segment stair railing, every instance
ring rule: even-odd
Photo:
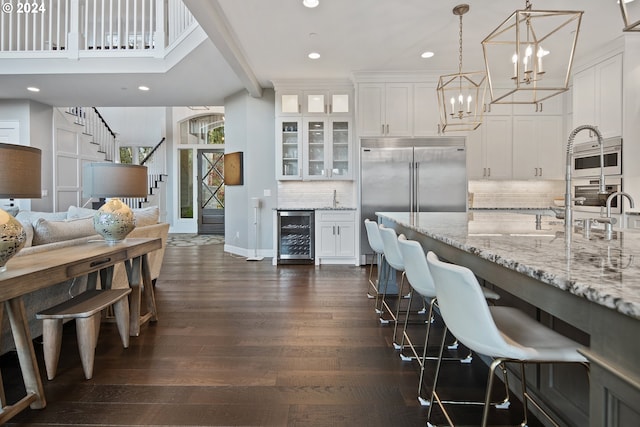
[[[116,161],[119,157],[119,150],[116,138],[116,134],[110,127],[98,110],[94,107],[70,107],[65,111],[73,116],[76,124],[84,126],[84,133],[93,137],[92,142],[100,146],[100,152],[104,153],[106,161]]]
[[[166,180],[164,178],[166,175],[166,147],[165,143],[166,139],[164,136],[144,158],[139,164],[147,167],[147,171],[149,194],[153,194],[159,188],[158,183]],[[122,201],[132,208],[138,208],[142,207],[143,203],[147,201],[147,198],[126,198]]]

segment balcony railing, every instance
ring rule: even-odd
[[[116,50],[121,56],[123,51],[129,51],[138,56],[162,56],[166,49],[197,24],[193,16],[181,0],[2,0],[2,12],[0,12],[0,53],[18,53],[33,52],[35,56],[48,56],[77,58],[81,56],[96,56],[96,52],[104,53]]]

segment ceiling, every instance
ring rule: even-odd
[[[136,72],[125,72],[124,61],[119,67],[103,66],[100,72],[85,70],[73,64],[50,75],[48,70],[64,68],[50,59],[29,59],[29,67],[14,60],[0,57],[0,98],[34,99],[55,106],[178,106],[223,105],[225,97],[244,89],[257,96],[261,88],[273,87],[273,80],[294,79],[350,79],[355,71],[385,71],[422,72],[436,75],[456,72],[458,65],[458,17],[453,15],[452,8],[461,2],[452,0],[320,0],[320,5],[313,9],[304,8],[301,0],[184,0],[209,38],[176,63],[137,68]],[[607,42],[622,35],[622,21],[616,0],[535,0],[532,9],[585,10],[576,53],[576,62]],[[465,71],[484,69],[481,41],[515,10],[524,8],[525,0],[467,0],[471,10],[463,17],[463,58]],[[38,85],[42,91],[33,95],[23,89],[28,85]],[[306,55],[312,49],[322,54],[321,59],[309,60]],[[425,60],[419,56],[425,50],[432,50],[436,56]],[[140,93],[136,89],[142,83],[152,88],[150,92]]]

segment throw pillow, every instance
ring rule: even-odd
[[[33,246],[40,245],[89,236],[97,234],[93,225],[93,217],[84,218],[60,221],[49,221],[43,218],[38,219],[34,225]]]
[[[19,213],[19,206],[6,206],[1,209],[5,210],[8,213],[14,217]]]
[[[16,218],[22,225],[26,233],[27,238],[24,247],[28,247],[32,246],[33,239],[34,233],[34,229],[32,224],[29,220],[24,218],[25,217],[19,218],[17,215]]]
[[[43,218],[50,221],[59,221],[67,219],[67,211],[59,212],[43,212],[22,210],[15,216],[20,222],[27,221],[35,225],[38,219]]]
[[[151,206],[151,207],[136,209],[132,209],[134,215],[136,227],[141,227],[150,225],[157,224],[159,219],[159,210],[158,206]]]
[[[82,218],[93,217],[97,210],[82,207],[78,207],[71,205],[73,206],[69,206],[67,213],[67,219],[75,219]]]

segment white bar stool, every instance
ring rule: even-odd
[[[376,313],[380,314],[381,312],[378,305],[380,296],[379,287],[380,281],[378,277],[374,283],[372,276],[374,264],[374,260],[378,259],[378,276],[380,278],[381,268],[380,270],[384,257],[384,248],[377,222],[365,219],[364,222],[369,245],[374,252],[372,255],[371,261],[369,265],[369,273],[368,278],[370,286],[373,290],[373,293],[368,293],[368,298],[375,298],[375,305]]]
[[[422,390],[426,360],[439,360],[436,356],[427,357],[427,351],[430,331],[434,313],[434,306],[437,306],[436,290],[433,278],[429,269],[424,251],[420,243],[416,241],[408,240],[402,233],[398,238],[399,249],[403,258],[406,277],[411,288],[424,300],[429,300],[426,331],[422,353],[418,354],[418,347],[414,345],[407,331],[409,312],[405,316],[402,338],[400,345],[402,351],[405,350],[405,341],[415,357],[405,356],[403,352],[399,354],[404,361],[417,360],[420,367],[420,372],[418,390],[418,401],[424,406],[429,405],[429,399],[422,398]],[[501,297],[496,293],[486,288],[481,288],[486,299],[497,300]],[[443,360],[454,360],[463,363],[469,363],[473,360],[470,353],[465,358],[443,358]],[[410,293],[409,306],[413,297],[413,292]]]
[[[482,292],[480,285],[472,271],[465,267],[446,263],[439,260],[435,253],[429,252],[427,256],[428,265],[434,280],[439,309],[448,329],[466,346],[476,352],[493,358],[489,371],[481,426],[486,427],[490,405],[490,395],[493,382],[495,368],[507,362],[515,362],[521,365],[522,395],[524,414],[523,426],[527,426],[527,402],[531,401],[550,421],[550,417],[532,398],[526,391],[525,363],[579,363],[588,368],[588,360],[577,351],[581,345],[545,326],[517,309],[509,307],[489,307]],[[454,425],[436,390],[441,362],[439,361],[436,369],[427,421],[427,426],[433,426],[430,421],[434,398],[442,410],[450,426]],[[443,353],[444,339],[440,352]]]
[[[400,349],[400,347],[396,342],[396,338],[398,327],[398,320],[400,313],[401,301],[403,297],[403,287],[405,279],[405,269],[403,259],[399,249],[397,235],[394,229],[386,227],[380,223],[379,228],[380,235],[383,243],[385,259],[387,263],[391,268],[383,286],[383,291],[381,303],[381,310],[384,312],[385,308],[392,319],[383,319],[383,313],[380,313],[380,320],[382,324],[394,322],[394,328],[392,340],[394,348]],[[397,304],[394,311],[386,301],[388,285],[396,271],[401,273],[401,279],[397,295]]]

